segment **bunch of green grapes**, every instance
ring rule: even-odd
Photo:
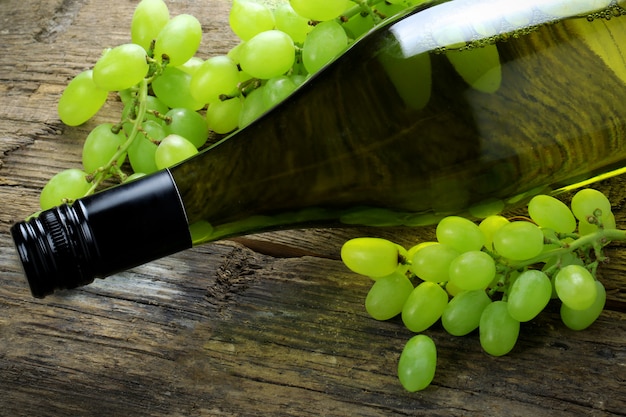
[[[233,0],[229,18],[229,26],[241,41],[227,53],[203,59],[196,55],[202,40],[201,24],[194,16],[187,14],[172,16],[164,0],[141,0],[136,7],[131,24],[129,42],[106,50],[92,68],[74,76],[58,101],[58,113],[61,121],[70,126],[82,125],[98,112],[112,92],[118,93],[124,105],[120,120],[99,125],[90,132],[84,143],[81,168],[70,168],[55,175],[46,185],[39,200],[42,210],[91,194],[112,180],[127,181],[176,164],[196,154],[206,143],[211,134],[226,135],[247,125],[291,94],[302,82],[338,56],[356,39],[384,19],[425,0],[277,0]]]
[[[434,341],[422,333],[438,321],[450,335],[464,336],[478,329],[480,343],[484,351],[493,356],[509,354],[517,342],[521,323],[533,320],[553,299],[560,301],[560,316],[564,325],[573,330],[583,330],[592,324],[602,312],[606,299],[606,290],[596,276],[597,265],[605,259],[602,250],[611,240],[625,240],[626,232],[617,229],[609,200],[605,195],[595,189],[582,189],[573,196],[570,207],[552,196],[540,195],[533,197],[528,204],[528,217],[511,220],[499,215],[488,216],[477,224],[464,217],[450,216],[443,218],[436,227],[436,241],[420,243],[408,250],[386,239],[365,237],[348,240],[341,249],[342,260],[349,269],[375,280],[365,300],[365,307],[370,316],[378,320],[388,320],[400,314],[403,323],[411,331],[419,334],[409,340],[400,356],[398,370],[399,381],[409,392],[426,388],[434,379],[437,357]]]

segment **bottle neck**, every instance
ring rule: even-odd
[[[89,284],[96,278],[101,278],[189,248],[191,243],[185,211],[169,171],[165,170],[155,174],[76,201],[73,205],[64,205],[42,212],[38,217],[13,225],[11,232],[33,295],[40,298],[52,293],[57,289],[67,289]]]

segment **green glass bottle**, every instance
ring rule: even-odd
[[[301,86],[290,97],[250,125],[173,168],[42,213],[38,218],[15,225],[11,230],[34,296],[41,297],[59,288],[71,288],[195,245],[230,236],[282,228],[345,225],[425,225],[445,215],[480,211],[487,207],[504,208],[538,192],[549,192],[620,172],[626,164],[626,22],[624,2],[613,0],[458,0],[427,3],[386,23],[352,45],[349,50]],[[115,230],[127,230],[127,237],[121,240]]]

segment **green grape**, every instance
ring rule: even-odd
[[[438,242],[430,241],[425,241],[427,242],[422,242],[409,248],[407,252],[407,259],[412,260],[415,254],[420,250],[428,246],[434,245],[438,244]]]
[[[598,225],[589,223],[583,220],[579,222],[578,226],[578,230],[580,235],[586,235],[597,232],[599,229]],[[616,222],[615,218],[614,213],[610,212],[609,213],[605,213],[601,216],[602,226],[605,229],[616,229]]]
[[[130,43],[120,45],[105,52],[102,56],[96,63],[93,69],[93,81],[100,89],[111,91],[118,91],[130,88],[137,84],[147,75],[149,67],[147,60],[146,51],[139,45]]]
[[[195,100],[205,103],[210,103],[218,101],[221,95],[228,95],[236,91],[239,80],[239,71],[236,64],[227,55],[220,55],[207,59],[197,70],[192,76],[190,84],[190,91]]]
[[[263,87],[263,99],[265,107],[269,109],[282,101],[292,93],[296,89],[296,85],[290,76],[280,76],[269,79]]]
[[[316,25],[312,31],[307,36],[304,42],[302,50],[302,59],[305,69],[312,74],[316,72],[330,62],[344,51],[348,44],[348,38],[346,33],[341,24],[335,21],[327,21]]]
[[[137,172],[125,177],[127,178],[123,181],[126,183],[126,182],[130,182],[143,177],[147,175],[146,174],[138,172]]]
[[[542,195],[537,195],[531,199],[528,205],[528,212],[530,217],[535,223],[541,227],[551,229],[560,233],[572,233],[576,228],[576,220],[572,212],[567,205],[552,196]]]
[[[520,322],[526,322],[536,317],[547,305],[551,298],[552,292],[552,285],[549,277],[543,272],[536,270],[526,270],[517,277],[511,286],[508,295],[507,304],[509,314],[516,320]]]
[[[265,105],[263,91],[264,87],[259,87],[247,95],[243,101],[241,110],[239,114],[238,122],[238,126],[242,128],[248,125],[265,113],[268,109]]]
[[[184,108],[175,108],[167,112],[166,116],[172,119],[170,122],[164,125],[164,130],[167,135],[172,134],[176,134],[182,136],[190,142],[197,148],[199,148],[205,144],[208,138],[208,128],[205,119],[198,113],[192,110]]]
[[[363,15],[359,13],[350,18],[350,19],[342,25],[347,34],[353,39],[357,39],[370,30],[374,28],[376,24],[372,16],[370,13]]]
[[[225,134],[235,130],[238,126],[240,113],[242,108],[242,100],[237,97],[227,100],[214,102],[209,105],[206,112],[206,119],[208,128],[213,131],[219,134]]]
[[[158,168],[155,161],[155,155],[157,148],[157,144],[152,141],[159,142],[166,137],[164,129],[161,124],[148,120],[142,124],[144,133],[139,133],[129,147],[128,152],[128,159],[134,171],[149,174],[156,172]]]
[[[579,221],[588,223],[587,218],[594,215],[594,213],[597,209],[601,210],[603,217],[611,212],[611,203],[605,195],[599,191],[594,189],[582,189],[573,196],[571,200],[570,205],[574,215]]]
[[[508,219],[500,215],[492,215],[485,218],[481,221],[478,228],[482,231],[485,238],[485,242],[484,247],[489,250],[493,250],[493,236],[497,230],[506,224],[511,223]]]
[[[448,302],[448,295],[444,289],[438,284],[431,282],[422,282],[414,289],[406,300],[402,309],[402,320],[406,327],[410,330],[417,333],[424,331],[433,325],[441,316]]]
[[[413,290],[413,284],[405,275],[397,271],[389,275],[377,279],[369,290],[365,300],[365,306],[366,310],[371,317],[377,320],[387,320],[396,316],[402,312],[403,305]]]
[[[239,53],[239,63],[242,70],[253,77],[261,79],[268,79],[279,76],[287,72],[293,66],[295,59],[295,48],[292,39],[285,33],[278,30],[268,30],[258,34],[243,44]]]
[[[86,179],[86,173],[80,169],[73,168],[62,171],[53,176],[44,187],[40,195],[40,206],[43,211],[57,206],[66,201],[72,201],[82,197],[90,190],[91,184]]]
[[[597,296],[597,289],[595,283],[595,279],[591,273],[583,266],[573,264],[562,267],[556,275],[554,279],[555,289],[559,299],[570,308],[574,310],[585,310],[592,306]]]
[[[202,36],[202,30],[200,22],[194,16],[187,14],[180,14],[169,20],[159,33],[156,39],[154,52],[154,56],[158,61],[162,60],[162,56],[165,55],[169,58],[169,65],[175,66],[182,65],[195,55],[201,42]]]
[[[414,335],[406,344],[400,356],[398,364],[398,377],[403,387],[410,392],[414,392],[422,390],[428,387],[434,378],[436,369],[437,359],[436,347],[434,341],[429,337],[425,335]]]
[[[158,169],[162,169],[170,167],[179,163],[198,153],[197,148],[190,142],[181,136],[173,134],[170,134],[164,138],[158,146],[155,153],[155,162]]]
[[[202,58],[194,56],[195,57],[192,57],[187,61],[183,64],[177,66],[176,69],[177,68],[193,76],[195,73],[205,61]]]
[[[511,317],[508,311],[507,302],[503,301],[494,301],[485,307],[481,316],[479,324],[479,335],[480,343],[484,351],[493,356],[501,356],[510,352],[514,347],[518,339],[520,327],[520,322]]]
[[[161,75],[154,79],[151,85],[156,96],[163,103],[170,108],[177,108],[181,107],[188,108],[192,110],[198,110],[204,107],[205,103],[194,99],[191,93],[190,84],[192,77],[193,76],[177,68],[167,66]]]
[[[604,308],[606,300],[606,289],[600,281],[595,281],[597,292],[597,294],[593,304],[585,310],[576,310],[572,309],[565,304],[562,304],[560,310],[560,315],[563,322],[567,327],[573,330],[584,330],[597,320]]]
[[[168,8],[163,0],[143,0],[136,6],[131,23],[131,36],[132,42],[141,46],[147,51],[150,49],[151,43],[157,36],[161,30],[167,23],[170,17]]]
[[[126,137],[123,132],[114,133],[112,130],[113,124],[109,123],[105,123],[98,126],[91,131],[85,140],[82,153],[82,161],[85,172],[92,173],[99,168],[107,165],[118,150],[126,141]],[[126,153],[123,153],[116,161],[117,166],[121,166],[126,158]]]
[[[296,86],[297,87],[301,85],[307,80],[309,76],[308,75],[298,74],[291,74],[290,77]]]
[[[231,6],[229,17],[229,24],[234,33],[242,40],[247,41],[259,33],[273,29],[275,25],[274,16],[269,8],[263,4],[249,0],[234,0]]]
[[[388,18],[393,16],[401,12],[406,9],[406,5],[402,4],[398,1],[385,1],[377,3],[375,6],[376,13],[384,18]]]
[[[307,19],[317,21],[325,21],[335,19],[351,5],[347,0],[290,0],[290,4],[295,12],[301,16],[305,17]]]
[[[388,240],[380,238],[363,237],[349,240],[341,247],[341,258],[345,265],[352,271],[375,279],[392,274],[398,268],[399,262],[399,252],[396,244]]]
[[[286,33],[290,36],[295,43],[302,44],[306,38],[307,34],[313,29],[313,26],[309,24],[309,19],[306,18],[296,13],[288,2],[280,4],[273,12],[275,20],[276,28],[277,29]]]
[[[77,126],[85,122],[97,113],[107,100],[108,92],[96,86],[93,81],[93,70],[88,70],[80,73],[72,79],[63,92],[58,102],[57,109],[60,118],[62,122],[69,126]]]
[[[411,270],[415,275],[425,281],[436,282],[445,282],[449,280],[449,276],[450,264],[455,258],[459,256],[459,252],[447,245],[439,243],[435,243],[424,247],[415,253],[412,259]]]
[[[473,291],[463,291],[454,296],[447,305],[442,314],[441,321],[444,328],[449,334],[456,336],[463,336],[468,334],[478,328],[482,312],[492,301],[484,290],[475,290]]]
[[[496,267],[494,259],[487,253],[480,251],[469,251],[461,254],[450,263],[449,276],[450,282],[460,288],[468,291],[484,289],[492,282],[496,275]]]
[[[436,232],[437,240],[453,248],[461,253],[469,251],[477,251],[481,249],[485,242],[485,237],[478,225],[465,218],[457,216],[449,216],[442,219],[438,224],[436,228]]]
[[[504,225],[495,232],[493,238],[493,245],[496,252],[500,255],[511,260],[521,261],[530,259],[538,255],[543,251],[544,237],[542,230],[533,223],[525,221],[515,221]]]
[[[499,53],[496,45],[486,45],[482,47],[461,51],[451,50],[446,53],[446,56],[457,72],[464,80],[468,84],[473,88],[481,92],[488,93],[494,93],[499,89],[502,79],[502,74]]]

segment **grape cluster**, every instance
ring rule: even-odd
[[[127,181],[176,164],[192,156],[205,146],[209,137],[228,134],[247,125],[288,96],[305,80],[343,52],[352,42],[384,19],[425,0],[361,1],[337,0],[234,0],[229,15],[229,26],[241,41],[227,53],[203,59],[196,55],[202,40],[202,28],[197,18],[188,14],[172,16],[164,0],[141,0],[134,11],[130,29],[130,42],[106,50],[92,68],[77,75],[69,82],[58,103],[58,113],[61,121],[70,126],[77,126],[87,121],[98,112],[112,92],[117,93],[124,105],[119,122],[100,124],[90,132],[83,146],[82,168],[72,168],[57,174],[47,183],[40,197],[41,210],[90,194],[112,182]]]
[[[597,266],[605,260],[602,249],[612,240],[624,240],[626,233],[617,229],[610,202],[604,194],[594,189],[582,189],[573,196],[569,207],[556,197],[544,195],[533,196],[528,205],[528,217],[506,218],[500,215],[491,215],[476,223],[464,217],[450,216],[443,218],[436,227],[436,241],[424,242],[407,249],[386,239],[365,237],[349,240],[342,246],[341,257],[346,266],[356,273],[370,277],[374,282],[365,299],[365,308],[370,316],[378,320],[388,320],[400,314],[403,323],[411,331],[418,334],[409,340],[400,356],[398,374],[401,383],[409,392],[426,388],[433,381],[437,357],[434,342],[423,332],[439,321],[448,333],[455,336],[467,335],[478,329],[480,343],[484,351],[493,356],[505,355],[515,347],[520,331],[520,323],[532,320],[554,299],[560,301],[560,316],[564,325],[573,330],[583,330],[592,324],[602,312],[606,299],[605,287],[596,277]]]

